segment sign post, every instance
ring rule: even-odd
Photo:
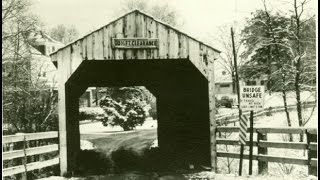
[[[241,177],[242,173],[242,169],[243,155],[244,147],[246,144],[246,140],[247,124],[247,120],[246,116],[242,115],[241,114],[239,121],[239,125],[240,129],[239,134],[240,152],[240,156],[239,169],[239,174]]]
[[[252,175],[252,169],[253,153],[253,112],[251,109],[250,114],[250,137],[249,152],[249,175]]]
[[[244,86],[240,88],[240,108],[243,110],[250,110],[250,129],[249,158],[249,175],[252,175],[252,170],[253,150],[253,118],[254,110],[258,110],[263,109],[264,105],[264,86]]]

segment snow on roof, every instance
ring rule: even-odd
[[[29,39],[37,43],[45,42],[49,42],[62,45],[64,44],[60,42],[56,40],[55,40],[47,34],[41,30],[38,30],[38,31],[32,34],[31,33],[31,37]]]

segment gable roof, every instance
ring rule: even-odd
[[[186,36],[187,37],[196,41],[210,48],[214,51],[218,53],[222,52],[218,50],[210,45],[199,40],[191,36],[186,33],[182,32],[176,28],[170,25],[159,20],[155,19],[150,15],[146,13],[136,9],[123,15],[116,19],[101,27],[89,33],[88,33],[82,37],[66,45],[65,46],[58,49],[54,52],[50,54],[50,56],[63,49],[73,44],[78,41],[83,39],[92,34],[104,28],[121,19],[129,15],[130,14],[134,13],[138,13],[148,17],[157,22],[171,29],[176,31],[181,34]]]

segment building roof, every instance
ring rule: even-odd
[[[216,52],[220,53],[221,51],[218,50],[210,45],[199,40],[183,32],[182,32],[176,28],[170,25],[159,20],[155,19],[150,15],[146,13],[139,10],[134,10],[132,11],[127,13],[114,20],[103,26],[91,32],[76,40],[66,45],[65,46],[58,49],[54,52],[50,55],[52,55],[61,50],[73,44],[78,41],[83,39],[97,31],[101,30],[102,28],[106,27],[115,22],[119,20],[120,19],[125,18],[123,17],[130,15],[128,14],[136,13],[136,12],[148,17],[159,23],[164,25],[165,26],[170,28],[188,37],[189,38],[194,40],[210,48]]]
[[[39,30],[35,32],[30,35],[29,40],[30,40],[35,43],[43,43],[47,42],[57,44],[63,46],[61,45],[65,45],[64,44],[56,40],[55,40],[47,34],[41,30]]]

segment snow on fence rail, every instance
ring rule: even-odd
[[[23,178],[26,179],[26,173],[33,170],[51,166],[59,164],[59,157],[54,158],[49,160],[27,163],[27,157],[29,156],[43,154],[58,151],[58,144],[53,144],[30,148],[27,148],[27,142],[33,140],[40,140],[47,139],[58,138],[58,131],[51,131],[49,132],[33,133],[19,134],[13,135],[3,136],[3,140],[2,144],[7,144],[20,142],[24,143],[22,144],[23,149],[17,150],[12,150],[2,153],[3,160],[11,160],[17,158],[24,158],[21,165],[10,167],[3,169],[3,177],[10,176],[17,174],[24,173]]]
[[[218,115],[217,114],[216,119],[218,125],[224,124],[228,124],[236,122],[238,122],[239,118],[238,113],[233,113],[231,114]],[[283,106],[277,106],[275,107],[271,107],[265,108],[262,110],[254,112],[254,117],[262,116],[267,114],[268,113],[272,113],[285,111]],[[315,104],[315,102],[311,101],[313,102],[305,102],[303,105],[304,108],[308,108],[314,106]],[[296,108],[296,105],[288,105],[288,110],[291,110]],[[245,111],[241,114],[248,116],[250,115],[250,111]]]
[[[253,146],[258,147],[258,154],[253,155],[253,160],[258,160],[258,169],[259,175],[267,171],[268,167],[268,162],[272,162],[293,164],[304,165],[308,165],[308,174],[317,176],[317,128],[295,128],[289,127],[287,128],[261,127],[258,128],[253,128],[253,132],[257,134],[257,141],[253,141]],[[275,156],[267,155],[267,148],[276,148],[291,149],[308,150],[308,158],[298,158]],[[285,142],[267,141],[267,134],[277,134],[275,133],[288,134],[300,134],[302,133],[307,135],[307,142]],[[217,138],[216,143],[226,145],[239,145],[239,139],[223,139]],[[217,152],[217,157],[240,158],[240,153],[222,152]],[[229,127],[217,127],[217,133],[226,132],[239,132],[239,127]],[[244,154],[243,159],[249,159],[249,154]],[[249,141],[247,141],[245,146],[249,146]],[[246,131],[249,132],[249,127]]]

